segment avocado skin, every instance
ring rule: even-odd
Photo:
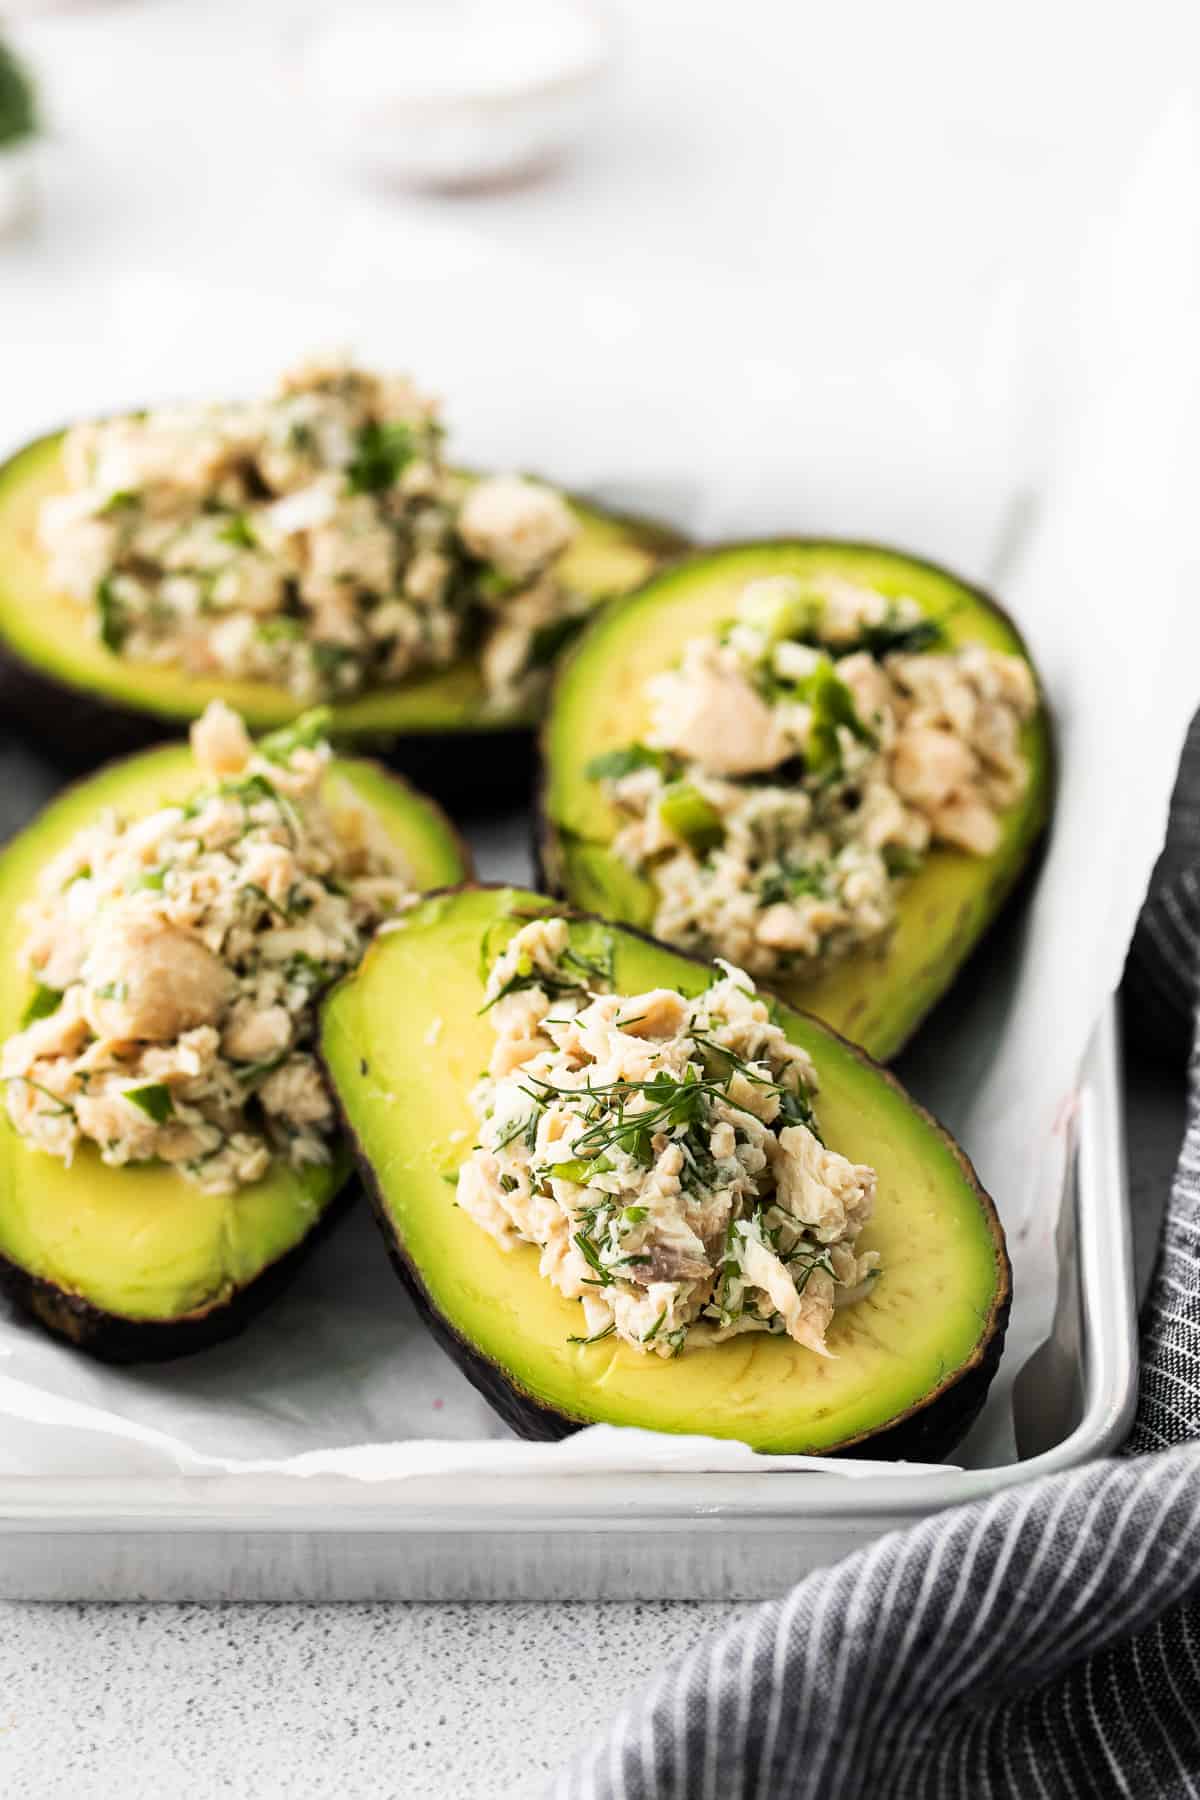
[[[63,777],[76,780],[103,765],[161,744],[174,725],[182,737],[191,721],[176,721],[109,703],[77,687],[59,682],[20,660],[0,638],[0,715],[8,726],[19,728],[35,742],[38,753]],[[409,733],[396,737],[356,734],[341,745],[347,754],[373,756],[391,772],[467,817],[494,810],[529,792],[536,766],[535,738],[529,728],[516,727],[492,730]],[[58,721],[58,729],[48,734],[48,721]]]
[[[65,775],[83,773],[102,762],[152,747],[171,734],[184,735],[192,717],[182,709],[157,711],[105,696],[103,690],[63,676],[21,654],[0,624],[0,717],[23,729],[52,764]],[[487,810],[527,794],[534,764],[534,717],[476,729],[470,714],[459,711],[440,723],[415,731],[353,724],[341,730],[335,721],[332,737],[347,754],[373,754],[438,798],[453,802],[465,813]],[[690,548],[689,540],[669,525],[632,514],[593,507],[579,496],[569,496],[582,514],[615,528],[658,567]],[[61,433],[51,433],[18,450],[0,465],[0,503],[6,482],[26,459],[50,452]],[[282,716],[260,721],[246,713],[252,730],[270,729],[286,721]],[[0,519],[0,555],[4,549]],[[295,714],[305,709],[296,701]]]
[[[304,1264],[348,1213],[359,1191],[352,1178],[327,1205],[309,1234],[268,1267],[251,1283],[234,1291],[228,1298],[172,1321],[140,1320],[109,1312],[0,1256],[0,1293],[51,1335],[99,1361],[116,1366],[173,1360],[202,1351],[241,1334],[291,1283]]]
[[[358,1191],[351,1167],[343,1160],[341,1180],[301,1239],[225,1296],[173,1318],[136,1318],[99,1306],[80,1293],[40,1276],[0,1252],[0,1292],[50,1333],[100,1361],[119,1364],[169,1360],[196,1352],[238,1334],[288,1285],[311,1252],[321,1244],[350,1207]],[[355,757],[349,765],[403,798],[415,817],[423,813],[440,837],[442,867],[453,860],[467,873],[474,867],[469,845],[442,810],[397,773],[377,762]],[[117,758],[57,793],[43,813],[84,797],[90,787],[118,774],[129,759]],[[184,754],[183,747],[158,743],[157,749],[176,758]],[[15,845],[37,826],[41,813],[11,842]],[[8,853],[8,845],[0,855],[0,870]]]
[[[943,982],[916,1007],[909,1003],[902,1028],[883,1037],[863,1036],[863,1046],[881,1062],[892,1062],[943,1003],[959,980],[969,986],[971,971],[985,960],[989,938],[1018,910],[1033,889],[1044,856],[1058,781],[1057,737],[1041,679],[1022,633],[1010,613],[986,591],[968,582],[943,565],[895,548],[862,540],[778,537],[770,539],[732,541],[683,553],[650,577],[644,587],[652,587],[660,578],[703,565],[705,559],[766,550],[815,549],[898,558],[953,584],[1002,625],[1033,673],[1037,692],[1040,765],[1033,769],[1037,806],[1036,820],[1020,858],[993,872],[987,884],[983,924],[965,941],[958,935],[947,947],[949,965]],[[552,779],[551,733],[557,708],[576,664],[586,652],[597,619],[589,623],[558,663],[537,741],[538,759],[532,790],[531,850],[536,885],[545,893],[571,903],[564,833],[555,821],[550,798]],[[790,993],[781,983],[777,991],[787,1003],[822,1019],[841,1035],[860,1036],[845,1023],[827,1018],[806,999],[803,988]],[[638,596],[626,594],[613,603],[616,611]]]
[[[969,1158],[947,1129],[911,1096],[892,1072],[821,1020],[821,1029],[855,1060],[902,1097],[909,1108],[944,1142],[974,1195],[993,1246],[999,1280],[973,1354],[919,1400],[882,1425],[821,1449],[820,1455],[936,1462],[945,1459],[965,1436],[982,1409],[1002,1355],[1012,1303],[1012,1274],[1003,1225]],[[350,1147],[394,1269],[412,1299],[421,1318],[443,1350],[515,1434],[530,1441],[558,1442],[595,1422],[554,1409],[520,1385],[450,1323],[438,1307],[391,1219],[375,1169],[351,1122],[346,1102],[324,1050],[323,1035],[318,1033],[318,1054],[342,1116],[343,1134]],[[617,931],[708,970],[704,960],[660,943],[652,934],[621,924]],[[424,900],[470,893],[511,891],[506,884],[467,882],[425,894]],[[612,922],[567,906],[554,909],[572,921],[614,928]],[[758,993],[772,997],[760,983]]]

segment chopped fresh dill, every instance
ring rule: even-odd
[[[613,1278],[608,1269],[602,1261],[596,1245],[585,1232],[580,1231],[574,1234],[573,1240],[586,1261],[600,1279],[600,1284],[605,1286],[612,1285]]]
[[[582,1336],[568,1335],[566,1342],[580,1345],[588,1345],[597,1343],[614,1334],[616,1329],[615,1321],[610,1323],[599,1331],[589,1336]]]
[[[665,1306],[654,1323],[641,1339],[642,1344],[651,1342],[657,1335],[665,1321],[668,1312]]]
[[[52,1102],[52,1110],[55,1115],[65,1115],[74,1116],[74,1109],[72,1105],[47,1087],[30,1077],[23,1075],[11,1075],[0,1078],[6,1082],[20,1082],[34,1089]]]

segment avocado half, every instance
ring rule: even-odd
[[[594,1422],[736,1438],[764,1451],[866,1454],[932,1460],[946,1455],[975,1419],[1000,1358],[1010,1303],[1010,1269],[997,1213],[961,1149],[888,1073],[822,1023],[785,1007],[780,1018],[788,1037],[812,1052],[821,1081],[816,1111],[829,1145],[875,1166],[880,1176],[875,1217],[858,1244],[882,1252],[882,1272],[867,1297],[835,1314],[828,1361],[782,1336],[751,1333],[665,1361],[613,1340],[578,1345],[581,1313],[539,1275],[537,1249],[522,1244],[506,1252],[455,1204],[455,1180],[476,1131],[468,1094],[488,1059],[495,1032],[482,1007],[481,943],[494,954],[526,918],[562,910],[541,896],[509,888],[471,887],[428,897],[371,946],[358,971],[329,990],[322,1009],[321,1051],[396,1268],[440,1343],[510,1426],[523,1437],[552,1440]],[[708,985],[709,967],[629,928],[612,927],[616,991],[630,994],[662,984],[693,995]],[[598,922],[571,915],[593,932]]]
[[[159,741],[171,728],[183,729],[214,697],[226,700],[256,733],[286,725],[309,704],[271,683],[193,677],[177,667],[132,662],[108,650],[91,632],[87,607],[50,588],[35,531],[41,502],[64,487],[60,432],[29,444],[0,467],[0,702],[9,718],[21,722],[62,766],[79,767]],[[530,713],[500,718],[486,711],[477,661],[466,658],[447,669],[334,703],[332,735],[344,747],[380,748],[411,776],[443,791],[497,791],[529,771],[528,729],[536,722]],[[572,498],[579,533],[560,565],[565,581],[597,603],[635,588],[686,541],[666,526],[604,512]],[[69,729],[64,729],[63,701],[70,705]]]
[[[331,1166],[297,1172],[275,1167],[265,1179],[229,1195],[210,1195],[164,1164],[108,1167],[91,1145],[80,1148],[71,1166],[28,1145],[0,1106],[0,1281],[13,1299],[50,1330],[105,1361],[123,1362],[172,1358],[234,1334],[275,1295],[351,1194],[344,1191],[353,1161],[343,1148]],[[24,932],[20,908],[33,894],[41,868],[104,807],[137,816],[194,790],[197,772],[187,746],[168,746],[112,764],[57,797],[0,855],[0,1042],[19,1029],[34,987],[17,960]],[[327,774],[333,798],[343,786],[372,806],[422,888],[464,878],[470,866],[468,853],[441,810],[394,775],[368,760],[338,760]]]
[[[839,541],[790,540],[727,546],[680,560],[592,621],[558,673],[543,733],[537,853],[543,886],[575,905],[639,927],[650,927],[655,912],[655,891],[610,849],[617,821],[602,788],[585,773],[594,756],[645,737],[648,720],[643,690],[648,677],[676,663],[688,638],[714,630],[734,615],[737,594],[751,579],[784,574],[810,578],[834,575],[870,585],[890,597],[908,596],[942,626],[950,647],[976,643],[1031,660],[1022,637],[1008,616],[983,593],[935,565],[883,547]],[[949,986],[1025,869],[1050,815],[1053,782],[1050,728],[1044,703],[1023,732],[1022,747],[1031,771],[1025,795],[1004,815],[1002,842],[986,859],[944,847],[933,851],[899,897],[897,927],[885,951],[844,958],[821,975],[775,984],[782,996],[825,1020],[881,1060],[891,1060]]]

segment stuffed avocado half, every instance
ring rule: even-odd
[[[818,1021],[756,995],[740,972],[706,966],[637,932],[563,911],[540,895],[505,888],[467,888],[427,897],[373,944],[357,971],[328,992],[322,1007],[320,1049],[396,1267],[443,1346],[517,1433],[554,1440],[591,1421],[726,1436],[772,1452],[843,1452],[933,1458],[947,1454],[978,1412],[1000,1355],[1009,1306],[1009,1267],[996,1211],[959,1148],[883,1069]]]
[[[495,757],[539,716],[549,666],[591,605],[637,586],[683,541],[666,527],[611,515],[531,479],[468,475],[443,463],[437,409],[401,378],[377,376],[340,362],[313,362],[291,372],[263,400],[153,412],[82,425],[32,443],[0,467],[0,649],[4,703],[63,758],[82,762],[140,746],[197,717],[214,697],[226,700],[257,730],[274,729],[314,703],[330,704],[338,743],[392,745],[401,765],[453,786],[469,759],[496,783]],[[71,731],[47,734],[47,711],[66,692],[73,704]]]
[[[1025,868],[1050,813],[1052,766],[1049,721],[1023,640],[1007,616],[981,593],[938,567],[887,549],[854,543],[797,540],[724,547],[682,559],[593,621],[559,672],[543,733],[539,852],[545,886],[573,904],[646,929],[697,954],[728,956],[883,1059],[893,1057],[951,982]]]
[[[466,851],[438,808],[376,763],[353,759],[329,760],[307,725],[252,750],[236,716],[216,708],[199,724],[201,768],[186,745],[162,747],[110,765],[54,800],[0,856],[0,993],[0,1277],[13,1298],[52,1331],[107,1361],[172,1357],[233,1334],[270,1298],[332,1217],[351,1168],[310,1044],[319,987],[355,962],[371,928],[416,890],[463,878],[469,867]]]

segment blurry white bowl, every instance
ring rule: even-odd
[[[518,178],[560,157],[590,124],[613,69],[615,39],[606,12],[582,0],[394,0],[394,4],[355,8],[312,30],[301,50],[300,70],[305,96],[329,144],[341,155],[377,174],[413,187],[468,187]]]

